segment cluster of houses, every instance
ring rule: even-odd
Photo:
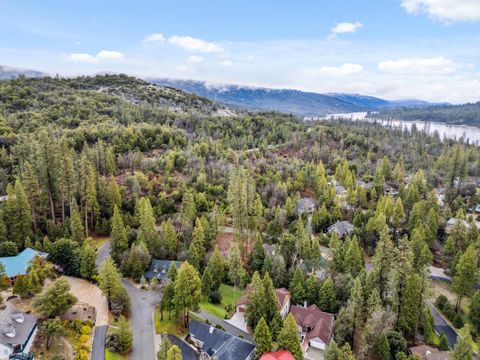
[[[0,313],[0,360],[9,359],[28,360],[34,358],[30,350],[36,335],[38,328],[38,319],[35,315],[22,312],[15,307],[11,302],[7,301],[1,306]],[[35,249],[27,248],[15,256],[5,257],[1,257],[0,260],[4,267],[6,276],[12,280],[19,275],[25,275],[31,261],[38,256],[45,258],[48,254],[34,250]]]

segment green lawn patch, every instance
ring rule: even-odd
[[[111,352],[110,350],[106,349],[105,350],[105,360],[126,360],[130,357],[126,354],[122,354]]]
[[[176,317],[172,315],[170,319],[167,313],[163,313],[163,320],[161,320],[161,316],[158,306],[154,313],[154,320],[155,330],[157,334],[162,334],[166,333],[179,336],[187,335],[187,329],[184,329],[181,323],[181,319]]]
[[[200,307],[211,314],[221,319],[225,319],[227,314],[226,308],[227,304],[233,307],[234,303],[234,290],[233,286],[225,285],[227,284],[222,284],[219,290],[222,299],[220,304],[214,304],[209,302],[205,299],[200,303]],[[243,290],[237,287],[236,294],[236,302],[243,294]]]

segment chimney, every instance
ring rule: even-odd
[[[214,330],[214,327],[211,325],[210,324],[209,333],[212,334]]]
[[[304,301],[304,308],[307,308],[307,303],[308,302]]]

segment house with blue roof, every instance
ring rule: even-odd
[[[148,270],[144,274],[145,279],[150,281],[155,278],[161,283],[165,281],[167,277],[167,273],[171,265],[171,263],[175,264],[176,268],[179,269],[183,262],[179,261],[167,260],[163,260],[153,259]]]
[[[38,256],[45,258],[49,255],[43,252],[37,251],[31,248],[27,248],[15,256],[4,257],[0,257],[0,261],[4,266],[7,277],[13,278],[19,275],[25,275],[30,264],[33,259]]]
[[[200,353],[200,359],[205,360],[213,359],[224,360],[250,360],[254,358],[255,345],[245,340],[227,333],[208,324],[194,320],[192,320],[189,325],[189,333],[187,340],[193,343]]]

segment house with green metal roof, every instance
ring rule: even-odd
[[[25,275],[30,263],[35,257],[40,256],[46,258],[49,254],[42,252],[29,248],[27,248],[15,256],[4,257],[0,257],[0,261],[4,266],[7,277],[13,278],[19,275]]]

